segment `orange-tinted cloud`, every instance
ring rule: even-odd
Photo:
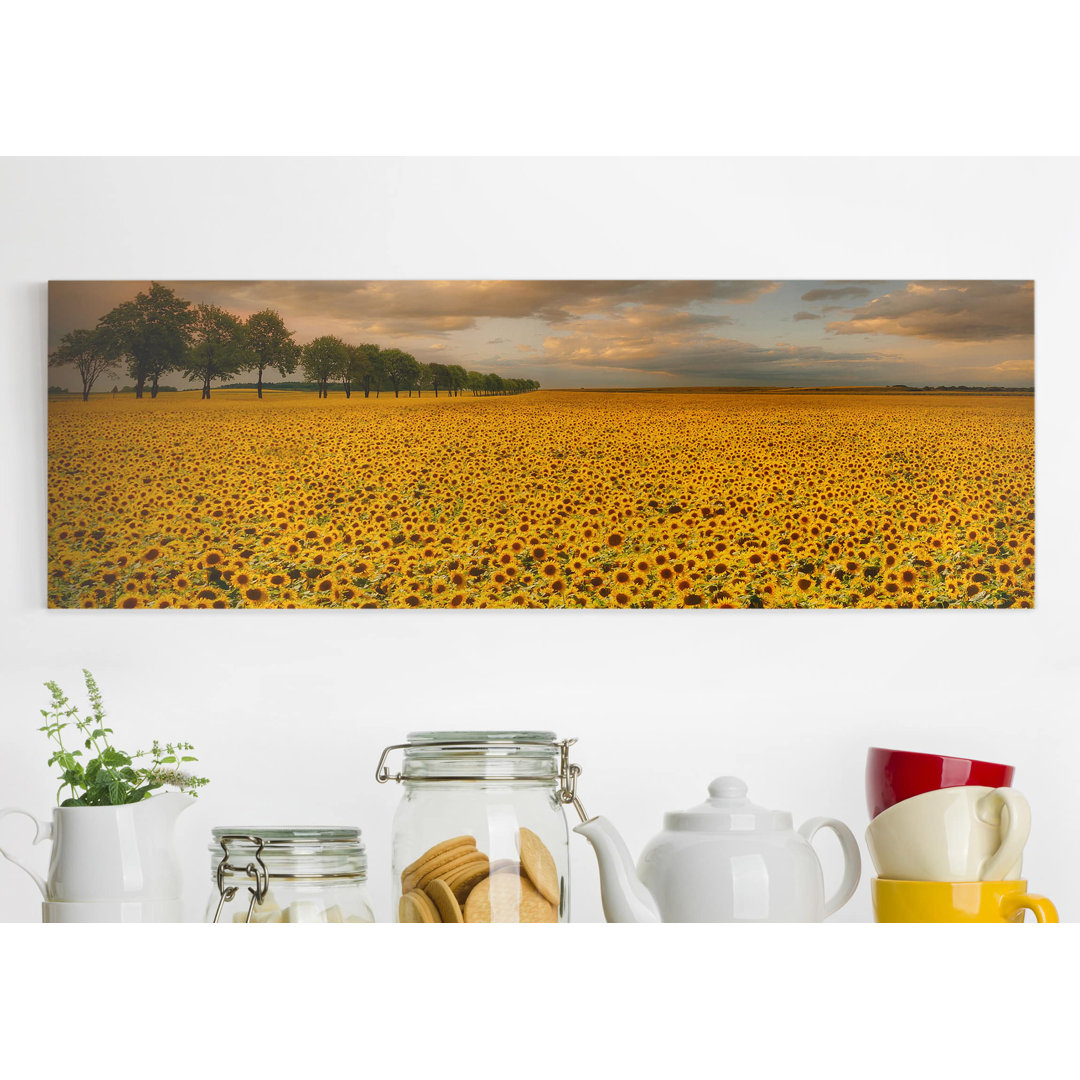
[[[905,289],[886,294],[848,312],[848,318],[828,323],[827,330],[837,334],[883,334],[931,339],[939,341],[986,342],[1031,336],[1034,332],[1034,283],[1029,281],[927,281],[909,283]]]
[[[640,312],[615,320],[581,319],[566,327],[559,327],[543,341],[543,360],[564,370],[599,369],[631,375],[647,375],[677,382],[768,383],[787,380],[818,382],[826,372],[828,381],[837,382],[860,378],[864,381],[878,377],[898,358],[882,352],[841,351],[779,343],[771,348],[713,334],[708,323]]]
[[[871,295],[872,290],[863,286],[853,285],[843,285],[845,286],[815,288],[802,294],[801,299],[808,302],[815,302],[828,299],[854,299]]]
[[[747,304],[778,287],[778,282],[762,281],[567,280],[563,281],[203,281],[163,282],[194,302],[214,302],[244,317],[267,306],[282,312],[304,339],[309,319],[354,341],[380,337],[441,337],[474,327],[482,318],[533,319],[553,327],[587,316],[618,316],[626,308],[684,315],[688,305],[716,302]],[[54,282],[51,309],[56,318],[56,334],[49,334],[53,346],[59,335],[77,326],[90,326],[115,304],[147,286],[145,282]],[[310,337],[327,331],[313,328]]]
[[[354,323],[359,330],[392,334],[443,333],[472,327],[479,318],[535,318],[550,324],[560,324],[585,315],[613,313],[624,305],[678,308],[696,302],[719,301],[745,304],[778,287],[776,282],[760,281],[415,281],[215,283],[237,305],[259,304],[288,309],[301,307]]]

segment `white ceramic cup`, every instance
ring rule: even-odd
[[[1030,830],[1030,808],[1024,796],[1010,788],[963,786],[928,792],[897,803],[874,818],[865,834],[866,843],[879,876],[891,880],[957,882],[1017,880],[1021,877],[1022,855]]]

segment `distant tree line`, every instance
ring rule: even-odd
[[[509,379],[438,363],[425,364],[400,349],[369,344],[351,345],[334,336],[321,336],[300,347],[278,312],[266,308],[243,320],[213,304],[191,304],[155,281],[148,290],[108,311],[93,329],[79,329],[66,334],[49,357],[49,367],[74,366],[81,377],[84,402],[101,376],[123,370],[134,380],[134,395],[141,400],[148,386],[151,399],[164,389],[159,381],[166,372],[177,372],[202,385],[202,398],[209,398],[213,383],[221,384],[245,371],[256,370],[258,397],[263,397],[263,373],[275,370],[284,378],[300,368],[307,382],[324,398],[333,386],[341,388],[348,399],[355,389],[367,396],[385,391],[419,393],[424,390],[456,396],[468,391],[477,396],[516,394],[539,388],[538,381],[525,379]]]

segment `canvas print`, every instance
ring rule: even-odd
[[[1033,281],[628,281],[416,281],[60,281],[49,286],[48,415],[48,605],[110,609],[477,608],[1026,608],[1035,604]]]

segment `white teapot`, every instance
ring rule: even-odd
[[[720,777],[709,785],[709,800],[689,810],[664,814],[664,830],[647,844],[635,869],[624,841],[608,820],[602,817],[590,818],[574,828],[592,844],[599,863],[603,909],[607,922],[817,922],[839,910],[854,894],[861,876],[861,857],[855,837],[843,823],[826,817],[812,818],[795,831],[790,813],[759,808],[747,799],[747,785],[735,777]],[[810,841],[820,828],[832,829],[840,840],[845,862],[844,878],[835,894],[826,901],[821,865]]]

